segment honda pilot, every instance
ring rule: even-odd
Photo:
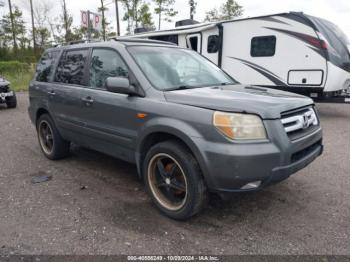
[[[323,149],[320,122],[312,100],[303,96],[267,88],[240,84],[207,59],[193,51],[158,41],[133,39],[68,45],[47,49],[38,64],[36,75],[30,86],[29,116],[36,127],[40,147],[44,155],[51,160],[62,159],[68,155],[72,143],[104,153],[137,165],[138,174],[144,181],[145,186],[156,206],[166,215],[174,219],[186,219],[198,213],[205,205],[210,193],[224,194],[233,192],[254,191],[285,179],[308,165],[321,155]]]

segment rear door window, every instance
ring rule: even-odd
[[[87,49],[81,49],[79,50],[70,50],[65,52],[62,56],[58,65],[55,77],[55,82],[57,82],[78,85],[86,85],[85,74],[86,64],[88,56],[89,50]]]
[[[274,36],[258,36],[260,37],[256,37],[252,38],[251,43],[251,56],[254,57],[268,57],[273,56],[275,55],[276,47],[276,37]]]
[[[96,88],[100,88],[105,89],[106,79],[109,77],[123,77],[128,78],[128,69],[126,65],[120,56],[116,51],[109,49],[94,49],[92,53],[91,63],[90,70],[90,86]]]
[[[43,82],[49,82],[53,73],[53,68],[56,61],[58,57],[59,53],[59,51],[47,51],[42,57],[40,61],[37,66],[36,71],[36,78],[35,76],[36,81]]]

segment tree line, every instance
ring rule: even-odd
[[[50,45],[79,40],[86,39],[88,35],[88,29],[80,26],[73,26],[73,15],[68,11],[66,0],[60,0],[60,14],[53,14],[54,8],[51,0],[25,0],[28,5],[22,4],[21,8],[17,5],[12,3],[11,0],[7,0],[9,8],[8,13],[1,18],[0,43],[0,60],[16,60],[28,62],[35,62],[45,48]],[[117,3],[104,0],[96,0],[97,11],[102,14],[102,32],[92,31],[92,38],[97,39],[105,39],[116,36],[116,33],[111,25],[111,21],[105,15],[111,4],[121,5],[125,14],[120,19],[126,22],[127,26],[126,30],[127,34],[133,34],[135,29],[141,27],[150,30],[160,29],[163,22],[171,22],[179,11],[175,9],[175,0],[115,0]],[[215,8],[207,12],[204,21],[214,21],[230,19],[243,15],[243,8],[234,0],[227,0],[219,8]],[[193,0],[188,0],[188,6],[190,13],[189,19],[195,19],[197,7],[199,1]],[[31,21],[25,21],[22,8],[27,10],[31,15]],[[151,11],[151,2],[155,8]],[[152,20],[155,13],[156,22]]]

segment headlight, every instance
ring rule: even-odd
[[[222,133],[229,138],[235,140],[256,140],[267,139],[266,131],[261,118],[255,115],[248,114],[232,113],[218,112],[214,112],[213,122],[214,126]]]

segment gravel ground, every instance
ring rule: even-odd
[[[73,148],[71,158],[55,162],[47,160],[40,151],[34,129],[29,120],[27,112],[28,97],[26,93],[18,94],[19,104],[18,109],[10,110],[0,107],[0,254],[195,254],[346,254],[350,254],[350,120],[350,105],[321,104],[317,105],[324,130],[325,153],[310,166],[283,182],[256,193],[235,194],[230,201],[212,199],[208,207],[198,216],[186,222],[173,221],[159,214],[144,191],[142,183],[138,180],[135,166],[123,162],[98,153],[77,147]],[[52,180],[44,183],[32,184],[31,177],[42,174],[52,175]]]

